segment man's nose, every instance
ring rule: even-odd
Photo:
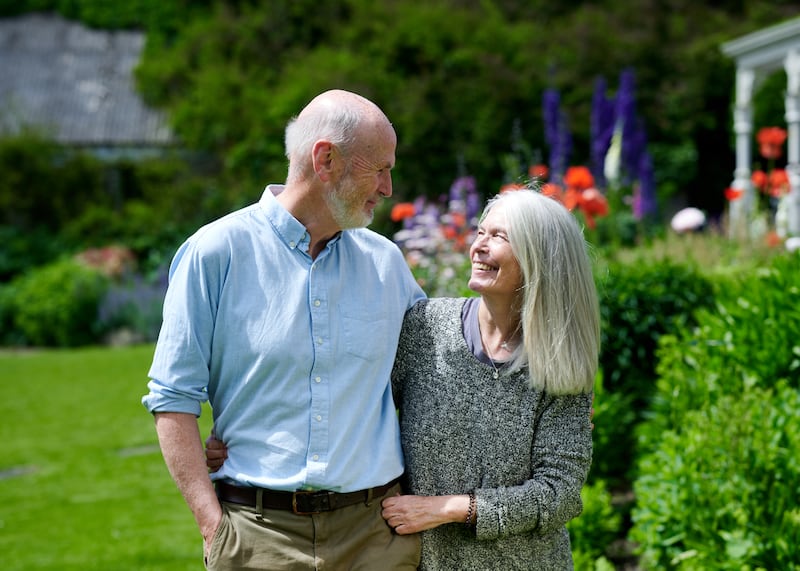
[[[380,175],[380,178],[378,191],[382,196],[387,198],[392,196],[392,181],[391,174],[388,170]]]

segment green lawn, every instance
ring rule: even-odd
[[[67,351],[0,352],[0,379],[3,395],[0,401],[0,439],[4,448],[0,458],[0,551],[3,571],[67,570],[84,571],[202,570],[200,535],[161,458],[151,416],[139,402],[146,389],[147,373],[153,349],[152,345],[118,349],[98,348]],[[206,408],[201,418],[203,435],[208,433],[211,415]]]

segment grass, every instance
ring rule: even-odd
[[[718,233],[710,231],[704,233],[680,235],[671,232],[656,240],[641,244],[633,248],[621,249],[614,253],[614,257],[622,263],[635,264],[642,260],[669,260],[680,263],[691,264],[703,270],[717,272],[736,272],[766,263],[772,258],[785,253],[783,246],[768,246],[765,241],[742,242],[729,239]]]
[[[67,570],[140,571],[202,569],[201,539],[191,514],[170,478],[158,448],[152,418],[139,401],[146,390],[147,372],[154,347],[147,345],[128,348],[96,348],[66,351],[0,352],[0,378],[4,394],[0,404],[2,452],[0,459],[0,545],[4,571]],[[210,427],[210,415],[207,408],[201,418],[201,432],[207,434]]]

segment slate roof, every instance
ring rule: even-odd
[[[132,72],[139,60],[145,39],[144,34],[136,31],[111,31],[91,29],[56,15],[36,13],[14,18],[0,19],[0,136],[17,133],[23,126],[36,126],[60,143],[81,146],[123,146],[146,147],[169,145],[175,141],[164,114],[146,106],[135,90]]]

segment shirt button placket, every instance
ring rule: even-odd
[[[311,392],[310,414],[313,421],[311,428],[308,456],[309,461],[315,464],[309,471],[309,476],[312,480],[324,473],[329,436],[327,422],[327,414],[330,398],[327,383],[323,383],[330,365],[332,345],[328,342],[330,336],[329,325],[329,317],[326,312],[324,293],[325,289],[324,275],[316,272],[318,263],[314,262],[311,266],[309,276],[308,300],[310,309],[312,332],[312,339],[315,347],[313,367],[309,377]]]

